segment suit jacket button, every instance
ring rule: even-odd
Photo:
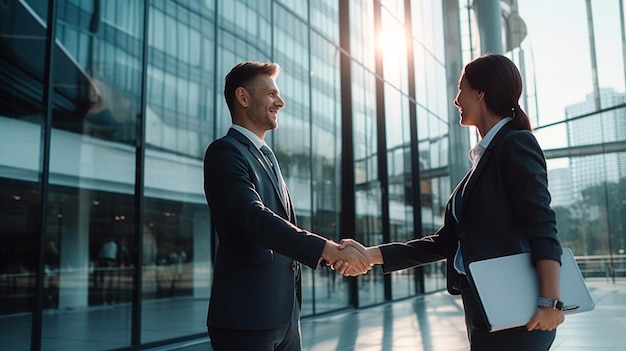
[[[459,235],[460,240],[461,239],[465,239],[465,235],[466,236],[465,232],[461,232]]]
[[[297,269],[297,261],[293,261],[291,265],[291,269],[294,271],[298,270]]]

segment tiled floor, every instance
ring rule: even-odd
[[[374,307],[312,318],[305,318],[302,322],[303,350],[311,351],[459,351],[468,349],[463,318],[463,313],[460,298],[451,296],[444,292],[440,292]],[[614,284],[604,279],[587,280],[597,307],[592,311],[566,317],[566,322],[560,327],[552,351],[611,351],[626,350],[626,280],[618,280]],[[204,351],[213,350],[204,339],[179,345],[177,348],[161,348],[158,350]]]

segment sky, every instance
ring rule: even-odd
[[[537,96],[537,108],[539,124],[542,125],[563,120],[565,115],[565,107],[585,100],[587,95],[593,92],[590,46],[585,0],[518,0],[519,14],[526,24],[528,34],[521,44],[526,53],[527,67],[534,61]],[[592,8],[599,84],[601,88],[608,87],[623,93],[625,89],[625,81],[621,34],[619,0],[591,0]]]

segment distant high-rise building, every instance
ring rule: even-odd
[[[574,200],[571,195],[572,185],[572,176],[571,169],[563,166],[562,168],[548,169],[549,188],[552,199],[551,203],[552,207],[557,207],[559,206],[566,207],[572,204]]]
[[[596,111],[596,102],[593,94],[588,94],[584,101],[565,107],[565,117],[571,121],[567,123],[567,135],[569,147],[573,148],[585,146],[606,147],[613,143],[626,141],[626,110],[622,109],[611,110],[610,107],[620,105],[626,102],[626,95],[611,88],[602,88],[599,95],[600,99],[600,108],[609,110],[605,112],[584,117],[585,115]],[[626,153],[610,153],[603,152],[595,154],[570,158],[572,188],[574,196],[581,196],[581,191],[591,186],[598,185],[604,182],[616,182],[621,178],[626,177]]]

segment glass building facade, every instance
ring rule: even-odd
[[[275,61],[283,67],[277,82],[287,106],[281,112],[279,129],[267,136],[277,153],[301,226],[335,240],[350,236],[369,244],[414,238],[438,226],[450,185],[447,169],[449,102],[443,41],[444,10],[440,1],[302,1],[280,0],[247,1],[135,0],[80,1],[11,0],[0,2],[0,144],[0,214],[2,219],[0,259],[0,338],[15,350],[112,350],[158,345],[204,335],[216,238],[204,196],[202,166],[204,151],[211,141],[225,134],[231,123],[222,93],[224,76],[236,62],[244,60]],[[385,275],[378,268],[359,279],[346,279],[323,267],[303,272],[303,316],[380,303],[444,288],[444,273],[436,266]]]
[[[206,146],[226,133],[231,123],[222,92],[224,76],[239,60],[274,61],[283,67],[277,82],[286,105],[279,116],[279,128],[265,138],[276,152],[301,226],[335,240],[350,236],[366,244],[407,240],[432,233],[442,222],[443,210],[452,188],[468,168],[469,133],[458,125],[458,115],[452,104],[467,47],[463,47],[470,19],[461,18],[465,2],[456,0],[227,0],[0,0],[0,302],[0,340],[12,350],[127,350],[162,345],[206,335],[205,320],[210,291],[216,238],[204,196],[202,164]],[[446,288],[442,261],[419,268],[383,276],[379,266],[360,278],[344,278],[323,267],[303,270],[303,317],[351,308],[361,308]],[[621,256],[614,254],[620,239],[623,253],[625,211],[623,195],[611,189],[594,210],[596,220],[606,224],[606,238],[613,243],[575,254],[612,256],[601,263],[616,268]],[[623,127],[598,155],[617,153],[619,179],[613,177],[603,186],[624,186]],[[594,237],[582,222],[568,233],[567,240]],[[548,158],[577,160],[588,156],[568,154],[557,148],[545,152]],[[564,177],[573,183],[586,174],[583,168]],[[623,105],[614,119],[623,125]],[[580,122],[564,121],[569,128]]]

